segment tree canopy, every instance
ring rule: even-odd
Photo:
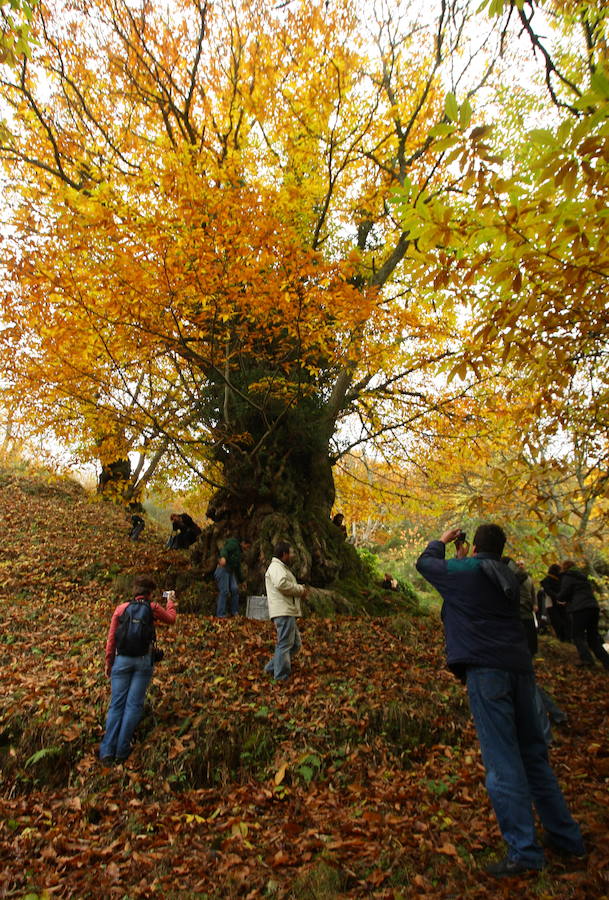
[[[577,395],[577,415],[569,414],[568,428],[595,435],[606,405],[606,281],[607,133],[606,14],[600,3],[489,3],[486,10],[452,0],[431,5],[335,3],[142,3],[98,1],[41,5],[36,12],[31,57],[3,71],[4,116],[1,153],[6,163],[10,225],[2,240],[6,276],[1,341],[6,405],[40,428],[46,427],[110,468],[140,451],[126,495],[137,496],[163,461],[171,458],[217,488],[211,515],[235,526],[236,509],[295,516],[303,522],[326,517],[334,499],[332,464],[370,441],[388,463],[402,462],[441,438],[491,414],[500,378],[510,397],[526,395],[531,431],[558,434]],[[534,58],[554,109],[542,128],[530,128],[547,101],[534,83]],[[553,23],[556,42],[546,47],[535,25],[542,11]]]

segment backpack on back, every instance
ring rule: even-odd
[[[135,657],[143,656],[149,652],[156,638],[153,613],[149,601],[137,599],[129,603],[129,604],[120,616],[116,632],[116,652],[120,655]]]

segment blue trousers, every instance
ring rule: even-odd
[[[277,634],[277,640],[274,654],[265,667],[266,672],[273,675],[275,680],[282,681],[287,680],[291,673],[291,658],[301,649],[302,643],[295,616],[278,616],[272,618]]]
[[[150,654],[140,657],[116,656],[111,673],[111,700],[107,715],[104,737],[100,746],[100,758],[127,758],[131,749],[131,741],[135,730],[141,718],[147,689],[152,676],[153,668]]]
[[[546,743],[536,706],[536,689],[534,675],[473,666],[467,670],[467,687],[470,706],[479,740],[486,773],[486,785],[503,836],[508,848],[508,859],[521,862],[532,868],[541,868],[543,864],[543,851],[536,838],[533,811],[533,804],[554,845],[572,853],[584,853],[584,845],[579,827],[572,817],[549,762]]]
[[[227,602],[230,596],[230,615],[233,616],[237,615],[239,611],[239,597],[238,584],[235,575],[225,566],[217,566],[215,570],[214,575],[218,589],[218,594],[216,612],[217,617],[227,617]]]

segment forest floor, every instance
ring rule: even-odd
[[[244,618],[223,621],[198,613],[179,614],[175,627],[159,629],[165,659],[157,667],[134,752],[125,766],[102,766],[96,757],[110,691],[103,667],[107,627],[127,575],[188,566],[188,555],[165,551],[160,534],[148,531],[137,545],[126,540],[127,524],[115,507],[88,497],[76,484],[0,469],[0,506],[5,524],[0,561],[0,897],[30,898],[287,898],[476,898],[520,896],[524,898],[609,898],[609,759],[608,676],[599,666],[590,671],[575,668],[575,648],[542,636],[537,668],[539,680],[567,712],[570,724],[556,732],[550,759],[592,850],[587,861],[571,867],[550,854],[546,870],[534,877],[493,882],[481,868],[504,850],[484,786],[484,774],[462,686],[445,670],[438,616],[302,620],[303,651],[288,685],[273,685],[261,671],[274,645],[272,624]]]

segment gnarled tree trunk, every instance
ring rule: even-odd
[[[321,415],[304,420],[302,410],[285,415],[278,426],[267,436],[263,447],[253,455],[245,448],[225,448],[222,454],[226,486],[214,493],[206,513],[212,523],[205,529],[194,550],[194,557],[208,573],[215,568],[219,549],[227,537],[234,536],[251,541],[252,545],[244,560],[248,570],[248,590],[255,593],[263,588],[265,570],[271,559],[274,545],[280,540],[287,540],[295,551],[294,571],[298,579],[313,586],[324,588],[358,567],[358,557],[354,548],[346,542],[344,534],[330,519],[335,493],[329,449],[329,436]]]

